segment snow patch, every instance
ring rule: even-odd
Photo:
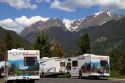
[[[75,21],[73,20],[65,19],[64,17],[63,22],[68,30],[70,30],[71,26],[71,24]]]
[[[104,21],[99,24],[100,25],[102,25],[106,23],[106,21]]]
[[[80,25],[81,21],[83,21],[85,18],[74,20],[70,20],[65,18],[64,17],[63,22],[68,30],[73,31],[75,31],[78,27]],[[73,26],[71,25],[75,22],[77,21],[79,22],[75,25],[77,26]]]
[[[80,22],[77,26],[73,27],[71,27],[73,30],[74,31],[77,29],[80,24]]]
[[[96,13],[95,12],[94,17],[96,17],[101,14],[104,13],[105,13],[110,16],[112,16],[113,13],[109,11],[101,11]]]
[[[101,11],[96,13],[95,12],[94,17],[96,17],[104,12]]]
[[[109,11],[108,10],[107,15],[112,16],[113,13]]]

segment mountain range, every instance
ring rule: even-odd
[[[37,33],[46,33],[49,37],[52,40],[50,41],[56,40],[60,42],[65,51],[72,51],[77,50],[77,44],[81,35],[85,33],[89,33],[90,38],[91,42],[91,46],[95,54],[96,53],[103,53],[105,49],[109,48],[124,40],[125,36],[125,17],[124,15],[120,15],[113,13],[109,11],[105,11],[103,12],[99,12],[89,16],[85,18],[74,20],[69,20],[67,19],[61,20],[57,18],[51,18],[46,21],[42,21],[42,20],[35,23],[25,28],[20,34],[21,36],[30,42],[33,42]],[[102,48],[101,50],[99,49]]]
[[[71,31],[79,31],[79,30],[87,28],[93,26],[97,26],[102,25],[107,22],[114,19],[120,19],[124,16],[122,15],[118,15],[109,11],[107,11],[101,12],[103,11],[96,13],[92,15],[88,16],[85,18],[80,19],[76,20],[71,20],[73,21],[65,19],[63,21],[64,25],[65,23],[66,28],[70,30]]]

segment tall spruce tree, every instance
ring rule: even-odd
[[[50,55],[51,51],[50,50],[51,44],[49,40],[48,35],[46,35],[43,33],[41,34],[37,34],[34,45],[34,49],[39,50],[40,50],[40,55],[41,59],[43,57],[51,57],[51,53]]]
[[[83,34],[85,35],[81,35],[80,40],[79,39],[78,45],[79,49],[78,54],[82,54],[89,53],[91,52],[90,43],[90,39],[88,33]]]

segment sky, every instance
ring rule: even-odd
[[[3,28],[16,31],[18,33],[19,33],[26,27],[36,22],[41,20],[44,21],[48,20],[50,18],[58,18],[62,20],[65,19],[73,20],[78,19],[85,18],[85,17],[100,11],[104,11],[106,10],[117,13],[124,14],[125,14],[125,0],[0,0],[0,26],[4,27]]]

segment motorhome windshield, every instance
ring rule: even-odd
[[[105,72],[105,73],[109,73],[109,64],[107,60],[101,60],[100,63],[100,67],[102,67]]]
[[[27,66],[34,66],[37,62],[37,57],[24,57],[24,65]]]
[[[102,60],[101,59],[100,64],[102,67],[107,67],[108,65],[108,61],[106,60]]]

